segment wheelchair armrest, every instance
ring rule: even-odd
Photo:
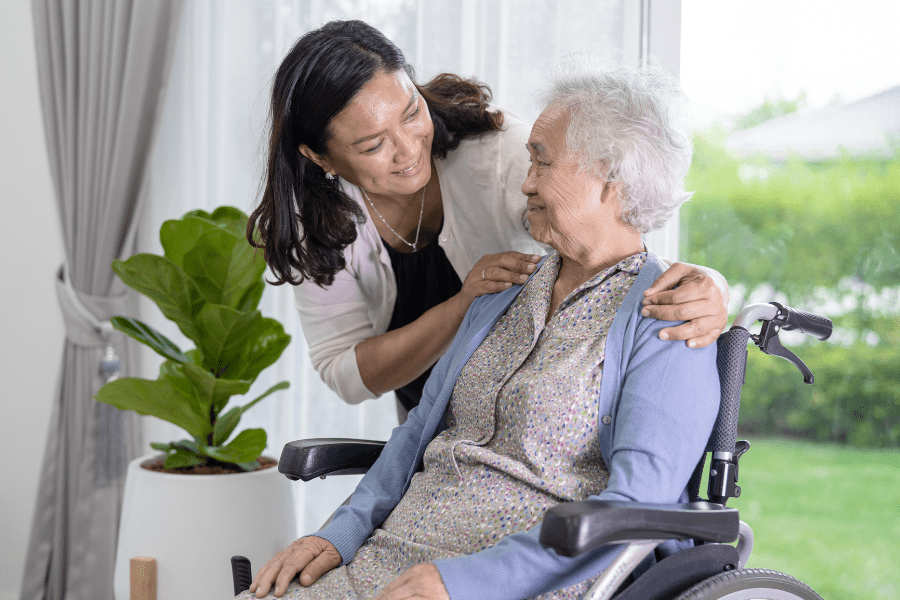
[[[679,504],[657,504],[616,501],[587,500],[559,504],[548,511],[544,518],[540,533],[540,542],[565,556],[571,557],[594,549],[604,544],[634,540],[695,538],[710,542],[731,542],[738,538],[739,526],[739,510],[712,503],[698,502]]]
[[[315,438],[290,442],[284,446],[278,465],[278,471],[294,482],[298,479],[306,481],[329,475],[365,474],[378,458],[386,442],[337,438]]]

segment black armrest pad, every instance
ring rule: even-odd
[[[300,479],[306,481],[327,475],[363,474],[372,466],[379,456],[386,442],[337,438],[316,438],[290,442],[284,446],[278,465],[278,471],[292,480]]]
[[[656,504],[615,501],[588,500],[577,502],[566,502],[551,508],[544,517],[540,534],[540,542],[565,556],[575,556],[605,544],[634,539],[680,539],[693,538],[711,542],[731,542],[738,538],[739,519],[738,510],[712,503],[700,502],[681,504]]]

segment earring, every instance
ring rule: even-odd
[[[326,179],[330,180],[334,180],[335,178],[335,176],[331,173],[330,172],[326,172],[325,175]]]

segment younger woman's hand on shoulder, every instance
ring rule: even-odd
[[[257,572],[249,589],[259,599],[272,592],[277,598],[283,595],[294,576],[300,573],[299,582],[304,586],[310,586],[324,574],[340,565],[342,561],[340,554],[331,542],[315,536],[311,536],[298,539],[268,562]]]
[[[727,325],[727,308],[728,304],[727,285],[724,280],[717,282],[711,273],[689,264],[674,263],[644,293],[642,316],[671,321],[688,321],[678,326],[660,330],[660,340],[686,340],[688,345],[693,348],[702,348],[714,342]]]
[[[467,310],[475,298],[484,294],[500,292],[516,284],[524,284],[530,275],[534,272],[541,256],[526,254],[514,251],[508,251],[483,256],[468,273],[463,284],[462,290],[457,294],[458,310],[460,318],[464,317]]]

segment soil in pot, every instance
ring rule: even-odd
[[[141,467],[148,470],[166,473],[190,475],[212,475],[223,474],[244,473],[245,471],[233,463],[225,463],[211,460],[207,465],[170,469],[164,468],[164,457],[142,463]],[[256,460],[260,465],[259,470],[271,468],[277,465],[278,461],[268,457],[261,457]]]

